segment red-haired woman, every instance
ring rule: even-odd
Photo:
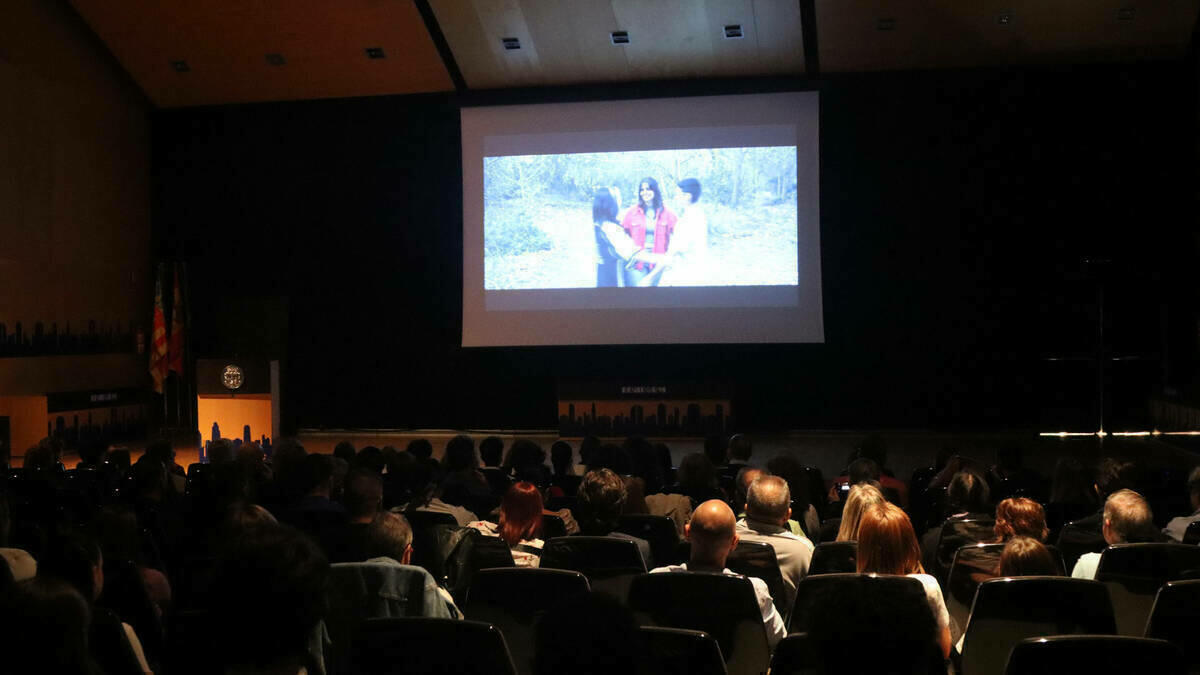
[[[541,494],[536,486],[529,482],[521,481],[511,486],[503,498],[500,507],[499,524],[483,521],[471,522],[469,526],[488,536],[498,536],[509,545],[516,565],[520,567],[537,567],[544,543],[540,537],[542,529],[543,509],[543,502]]]
[[[1002,500],[997,506],[994,530],[996,537],[996,543],[1004,543],[1017,536],[1029,537],[1044,543],[1048,533],[1044,508],[1037,502],[1029,498],[1017,497]]]
[[[932,575],[926,574],[921,564],[921,550],[910,521],[902,509],[888,502],[884,502],[870,507],[863,513],[858,532],[857,567],[858,573],[867,573],[911,576],[922,583],[936,626],[936,633],[938,645],[944,658],[949,658],[951,643],[949,617],[939,585]]]

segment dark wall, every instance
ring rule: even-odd
[[[465,350],[461,348],[461,167],[457,104],[451,96],[379,98],[160,112],[154,123],[157,246],[192,262],[196,354],[278,355],[285,359],[285,426],[512,428],[554,426],[557,378],[716,379],[736,387],[736,412],[746,428],[995,427],[1095,424],[1096,371],[1087,361],[1044,361],[1045,356],[1093,356],[1098,345],[1145,358],[1109,371],[1109,418],[1140,423],[1146,395],[1166,384],[1191,382],[1195,349],[1194,265],[1196,92],[1189,63],[1045,70],[942,72],[845,77],[821,82],[821,198],[826,344],[818,345],[581,347]],[[640,85],[622,90],[573,90],[495,95],[493,102],[750,91],[790,86],[774,82]],[[1100,290],[1105,296],[1105,338],[1098,338]],[[628,318],[652,326],[653,316]]]

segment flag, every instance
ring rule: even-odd
[[[174,291],[172,307],[172,318],[168,349],[167,368],[168,372],[174,372],[182,377],[184,373],[184,345],[185,341],[184,328],[184,311],[180,275],[180,269],[181,263],[177,263],[174,267]]]
[[[149,370],[154,382],[154,390],[158,393],[163,393],[163,383],[167,374],[167,343],[166,324],[163,306],[162,285],[164,273],[164,266],[160,264],[157,269],[150,357],[150,365]]]

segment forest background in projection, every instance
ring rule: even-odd
[[[710,286],[762,285],[795,285],[798,279],[796,182],[797,178],[796,146],[780,146],[489,157],[484,159],[484,220],[485,290],[515,289],[588,288],[595,286],[596,247],[592,225],[592,197],[598,187],[616,188],[620,201],[618,219],[635,204],[639,182],[648,177],[658,181],[666,207],[673,209],[680,179],[695,178],[702,184],[702,196],[697,205],[707,218]]]

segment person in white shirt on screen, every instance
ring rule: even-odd
[[[702,192],[700,182],[694,178],[686,178],[678,182],[679,192],[676,198],[678,217],[667,255],[662,286],[702,286],[711,284],[707,271],[708,231],[706,214],[698,203]]]

